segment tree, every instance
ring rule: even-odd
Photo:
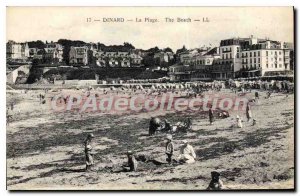
[[[184,44],[182,48],[177,50],[176,53],[177,54],[187,51],[186,47],[185,46]]]
[[[172,52],[173,53],[172,49],[168,47],[163,50],[165,52]]]
[[[135,47],[131,44],[127,42],[123,42],[125,43],[123,44],[125,48],[129,49],[130,50],[135,49]]]
[[[153,56],[145,56],[142,61],[142,64],[146,65],[144,66],[146,67],[150,67],[155,65],[155,60]]]
[[[46,45],[45,44],[43,41],[39,40],[35,41],[32,41],[28,42],[28,44],[29,48],[33,48],[44,49]]]

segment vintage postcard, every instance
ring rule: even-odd
[[[232,190],[295,190],[295,146],[294,45],[294,7],[12,7],[6,7],[6,94],[7,190],[194,190],[199,191]]]

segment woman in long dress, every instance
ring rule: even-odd
[[[86,171],[90,171],[92,166],[94,165],[93,153],[92,151],[93,149],[91,145],[92,139],[93,137],[94,139],[94,135],[91,132],[87,137],[85,141],[84,142],[85,150],[86,166]]]

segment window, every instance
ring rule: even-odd
[[[252,57],[252,52],[250,52],[250,57]]]
[[[256,59],[254,57],[254,63],[256,63]]]
[[[279,61],[283,60],[281,59],[283,58],[279,58]]]
[[[239,58],[239,53],[237,53],[237,58]]]
[[[256,57],[256,52],[254,52],[254,57]]]
[[[260,51],[259,52],[258,50],[257,55],[260,56]]]
[[[267,69],[268,67],[268,62],[266,65]]]
[[[279,68],[282,68],[282,64],[279,64]]]
[[[279,51],[279,55],[281,55],[281,51]]]

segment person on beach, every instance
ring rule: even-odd
[[[259,93],[257,92],[255,92],[255,99],[259,99]]]
[[[211,180],[208,187],[207,186],[207,190],[222,190],[224,187],[223,183],[220,178],[220,173],[215,171],[211,172]]]
[[[14,102],[11,102],[10,107],[11,105],[11,111],[13,111],[14,107]]]
[[[151,117],[151,119],[149,125],[149,136],[155,135],[156,131],[158,131],[158,130],[160,126],[160,119],[156,117]]]
[[[138,165],[138,163],[135,157],[133,152],[131,151],[127,151],[127,159],[128,157],[127,165],[124,165],[123,168],[124,171],[127,172],[137,171]]]
[[[166,160],[170,165],[172,162],[172,158],[174,151],[174,145],[172,141],[172,135],[169,135],[166,137],[167,141],[166,146],[166,150],[165,152],[167,156]]]
[[[248,120],[249,123],[250,119],[251,121],[252,115],[251,109],[249,103],[248,101],[246,108],[246,116]]]
[[[239,115],[237,115],[236,119],[237,123],[236,121],[237,124],[235,125],[239,128],[243,128],[243,126],[241,118],[240,119]]]
[[[93,137],[94,139],[94,134],[90,133],[89,133],[85,141],[84,142],[85,150],[86,166],[86,171],[91,171],[92,166],[94,165],[94,161],[93,157],[94,153],[92,151],[93,149],[91,144],[92,142]]]
[[[195,161],[196,155],[193,148],[188,142],[187,140],[182,140],[183,144],[180,149],[180,154],[178,158],[179,162],[182,163],[188,163],[188,164],[196,162]]]
[[[209,119],[210,125],[213,125],[214,119],[213,111],[212,110],[212,106],[210,106],[209,111]]]

